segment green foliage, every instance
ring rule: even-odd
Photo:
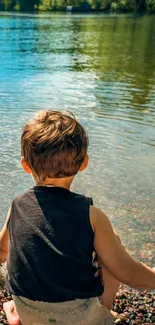
[[[146,0],[146,8],[148,12],[155,13],[155,0]]]
[[[136,0],[119,0],[118,3],[118,10],[121,12],[129,12],[136,11]]]
[[[16,11],[20,11],[20,5],[18,4],[16,4],[13,9]]]
[[[118,10],[118,3],[116,1],[111,3],[111,8],[110,8],[112,12],[117,12]]]
[[[12,10],[14,7],[16,3],[16,1],[14,0],[15,1],[11,0],[3,0],[1,1],[0,2],[0,8],[3,10]]]
[[[7,10],[11,9],[12,3],[12,1],[10,0],[5,0],[4,5],[5,10]]]
[[[16,0],[16,7],[20,8],[19,9],[19,10],[24,11],[32,11],[34,8],[34,6],[39,6],[39,0]]]
[[[99,10],[101,5],[101,1],[99,0],[88,0],[88,2],[90,5],[92,9],[94,9]]]
[[[146,9],[146,0],[137,0],[136,3],[136,10],[140,12],[141,10],[143,13]]]
[[[110,0],[103,0],[99,1],[101,2],[101,9],[106,11],[110,10],[111,4],[112,1]]]
[[[120,12],[127,12],[136,11],[137,7],[137,2],[139,1],[133,0],[89,0],[89,2],[93,9],[100,9],[105,11]]]
[[[66,0],[68,1],[64,0],[42,0],[40,1],[39,10],[65,10],[68,5],[75,6],[80,6],[83,1],[79,0]]]
[[[44,10],[42,11],[50,10],[55,7],[55,1],[51,0],[43,0],[45,1],[41,1],[39,5],[39,10]]]
[[[13,10],[30,11],[39,9],[40,10],[66,10],[67,5],[68,6],[78,6],[82,8],[83,3],[88,4],[89,4],[92,10],[102,10],[108,12],[131,12],[138,11],[138,12],[142,11],[155,12],[155,0],[0,0],[0,10]]]

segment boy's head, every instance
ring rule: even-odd
[[[21,138],[21,154],[28,167],[31,171],[35,178],[36,178],[43,182],[46,178],[61,178],[73,176],[79,171],[87,155],[88,141],[87,135],[85,130],[75,118],[72,114],[49,110],[38,112],[24,127]]]

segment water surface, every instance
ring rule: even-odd
[[[2,226],[9,206],[14,196],[24,191],[33,184],[29,176],[25,175],[20,166],[20,137],[21,129],[27,119],[38,109],[66,109],[72,111],[87,129],[90,139],[90,146],[89,150],[90,160],[88,170],[78,176],[73,186],[73,190],[93,197],[95,204],[106,212],[121,237],[122,241],[133,255],[150,264],[154,264],[155,248],[155,211],[154,196],[155,172],[155,16],[149,16],[140,17],[91,15],[47,14],[30,15],[12,14],[8,15],[2,14],[0,18],[0,133],[1,140],[0,153],[0,211],[1,215],[0,224]]]

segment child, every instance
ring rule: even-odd
[[[87,150],[88,146],[88,140],[85,130],[76,120],[73,115],[50,110],[37,113],[32,120],[25,125],[21,138],[21,161],[24,171],[33,177],[35,186],[23,194],[15,198],[10,209],[6,222],[0,234],[0,262],[7,262],[7,276],[6,281],[8,289],[14,300],[4,306],[10,324],[15,325],[22,323],[22,325],[46,325],[51,323],[71,325],[109,325],[113,323],[113,318],[110,311],[120,281],[136,289],[155,289],[155,273],[152,269],[130,257],[120,242],[105,214],[94,206],[91,199],[70,191],[70,187],[76,174],[87,168],[88,160]],[[95,251],[101,268],[103,282],[98,276],[96,265],[91,261]]]

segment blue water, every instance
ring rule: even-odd
[[[8,208],[14,196],[33,185],[32,180],[22,170],[20,164],[20,138],[21,130],[25,122],[37,109],[63,109],[72,111],[86,128],[90,138],[90,145],[89,152],[90,160],[88,169],[82,174],[78,175],[73,186],[73,190],[93,197],[95,204],[106,212],[131,254],[152,265],[154,261],[155,251],[155,211],[154,196],[155,174],[155,41],[155,16],[135,18],[124,16],[82,15],[58,14],[23,15],[19,14],[0,14],[0,135],[1,139],[0,152],[0,226],[4,222]]]

